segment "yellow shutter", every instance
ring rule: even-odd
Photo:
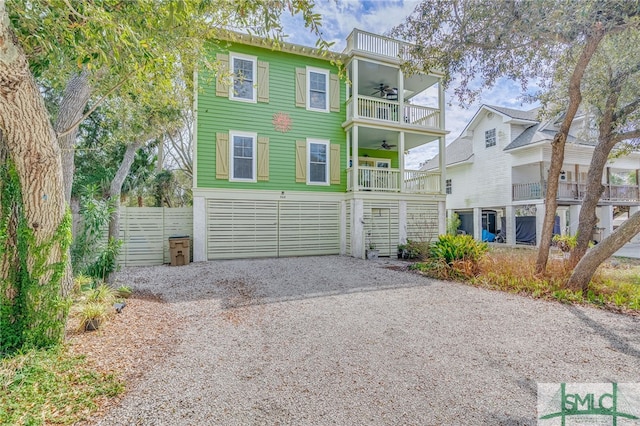
[[[338,76],[335,74],[330,74],[330,110],[333,112],[340,112],[340,84]]]
[[[340,144],[330,144],[330,184],[340,184],[341,171],[340,164]]]
[[[216,79],[216,96],[229,97],[229,56],[226,54],[217,53],[217,59],[219,68],[218,75]]]
[[[258,137],[257,162],[258,162],[257,179],[259,181],[269,181],[269,137]]]
[[[296,107],[306,108],[306,69],[302,68],[296,68],[296,74],[295,81],[296,89],[295,87],[296,97],[295,103]]]
[[[229,137],[228,133],[216,133],[216,179],[229,179]]]
[[[257,98],[257,102],[269,102],[269,62],[258,61],[258,75]]]
[[[296,182],[306,183],[307,164],[306,145],[306,141],[302,140],[296,140]]]

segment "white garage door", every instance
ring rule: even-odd
[[[340,245],[340,202],[251,201],[247,200],[227,200],[209,199],[207,205],[207,247],[209,259],[223,259],[334,254],[338,254]]]

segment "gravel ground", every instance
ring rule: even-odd
[[[388,260],[366,261],[345,257],[319,257],[209,262],[180,267],[129,268],[119,273],[117,281],[139,290],[157,292],[177,315],[177,346],[139,382],[99,424],[143,425],[436,425],[535,424],[537,382],[640,382],[640,319],[604,311],[525,298],[427,278],[400,270],[403,263]]]

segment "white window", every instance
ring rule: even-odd
[[[230,88],[230,99],[248,102],[256,102],[257,94],[256,96],[257,61],[256,57],[234,53],[230,53],[230,64],[233,82]]]
[[[307,68],[307,109],[317,111],[329,112],[329,71],[320,69]]]
[[[244,132],[230,132],[231,149],[230,150],[230,181],[256,182],[256,146],[257,134]]]
[[[445,184],[445,193],[448,194],[452,194],[452,180],[450,179],[446,179]]]
[[[319,140],[307,139],[307,162],[308,166],[307,179],[307,184],[325,185],[329,185],[329,158],[330,142],[327,140]]]
[[[495,146],[496,144],[496,128],[485,131],[485,146],[488,147]]]

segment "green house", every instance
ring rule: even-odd
[[[407,56],[406,45],[399,41],[354,29],[343,53],[322,54],[313,48],[286,43],[275,49],[264,39],[238,34],[212,47],[212,58],[216,64],[216,72],[200,71],[196,78],[196,111],[194,165],[194,260],[336,254],[364,257],[367,249],[375,245],[381,257],[395,255],[397,245],[407,239],[429,239],[444,231],[444,175],[405,168],[405,155],[410,150],[429,143],[443,159],[444,143],[444,99],[439,74],[403,75],[400,65]]]

